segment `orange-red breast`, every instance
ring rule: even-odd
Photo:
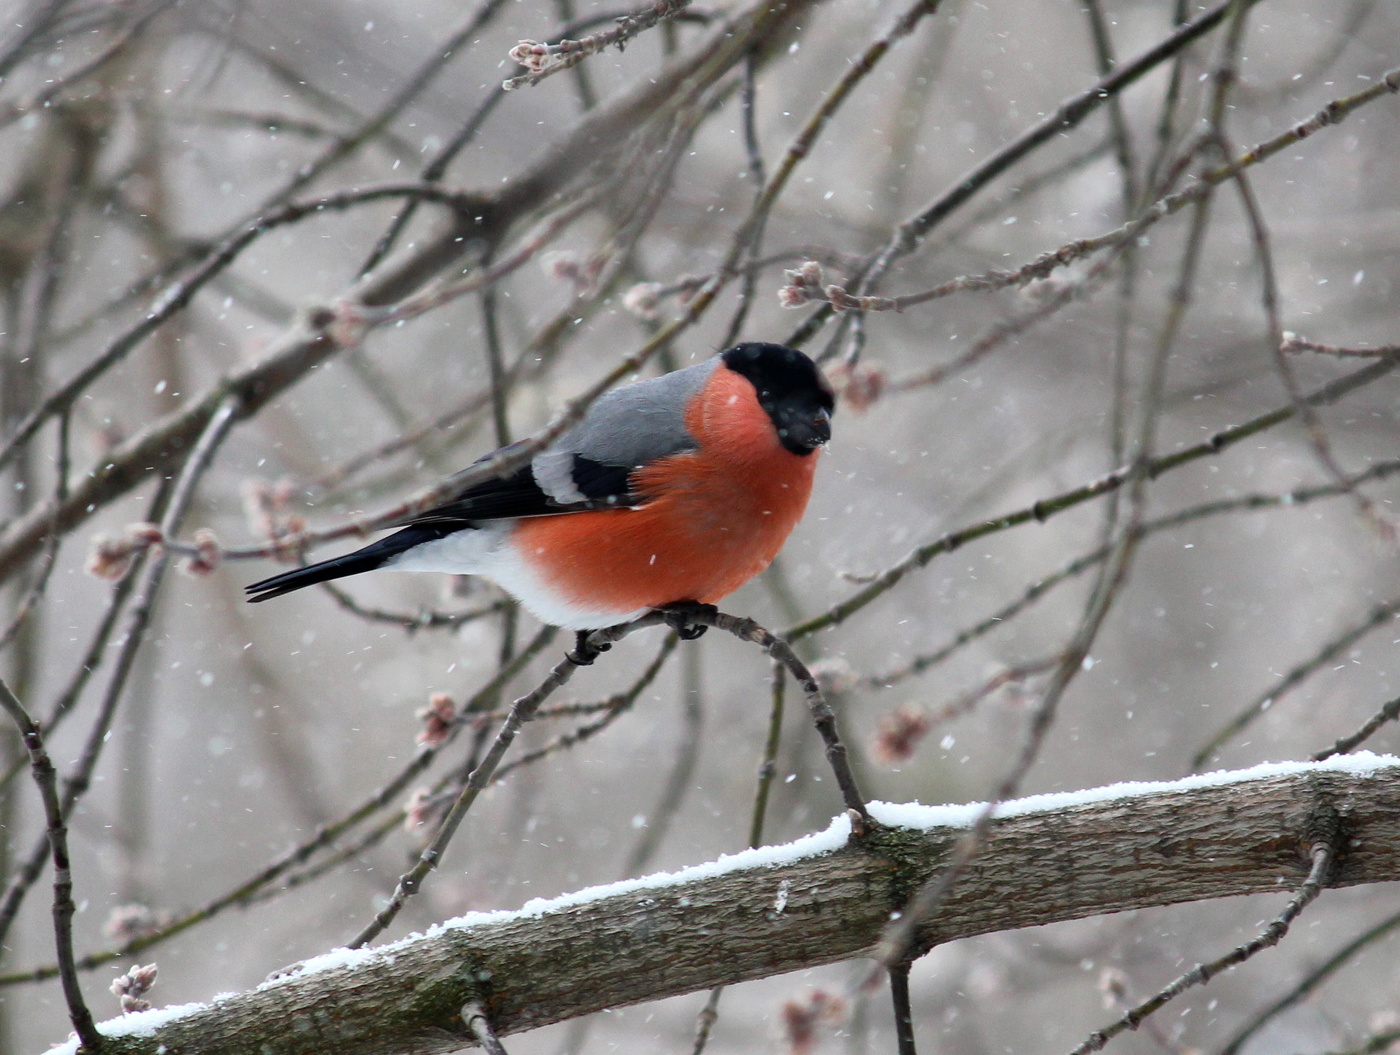
[[[807,506],[819,449],[830,437],[831,391],[808,356],[782,345],[746,342],[693,366],[615,389],[594,402],[581,422],[512,475],[473,486],[453,501],[415,517],[403,529],[352,553],[272,577],[247,587],[251,601],[262,601],[312,584],[377,569],[482,575],[494,581],[545,622],[576,630],[596,629],[633,619],[653,609],[683,602],[716,603],[765,568],[776,555]]]

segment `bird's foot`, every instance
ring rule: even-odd
[[[708,615],[718,614],[717,606],[693,601],[682,601],[658,607],[667,625],[674,629],[682,640],[695,640],[702,636],[709,628],[707,624],[695,622],[694,618],[697,613]]]
[[[567,653],[567,658],[577,666],[585,666],[592,665],[598,656],[611,649],[612,645],[608,642],[594,643],[591,639],[592,630],[581,630],[576,632],[575,644],[574,649]]]

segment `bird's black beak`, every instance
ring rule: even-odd
[[[783,415],[779,431],[780,440],[785,448],[796,454],[807,454],[829,441],[831,437],[831,419],[829,411],[824,408],[819,408],[815,411],[793,411]]]

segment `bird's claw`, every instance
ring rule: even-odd
[[[576,636],[574,649],[567,653],[567,658],[577,666],[585,666],[592,665],[598,656],[611,649],[612,644],[608,642],[598,643],[593,643],[590,638],[593,631],[589,630],[576,631]]]
[[[666,624],[672,628],[682,640],[695,640],[702,636],[709,628],[707,624],[694,622],[694,616],[698,613],[713,615],[718,612],[717,606],[696,602],[679,602],[675,604],[664,606],[660,609]]]

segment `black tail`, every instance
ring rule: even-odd
[[[351,553],[279,574],[245,587],[249,602],[254,603],[281,596],[308,586],[380,568],[393,557],[425,542],[432,541],[463,527],[459,525],[413,525]]]
[[[247,600],[254,603],[267,600],[315,584],[375,569],[384,563],[386,554],[370,555],[362,550],[353,553],[282,573],[245,587],[245,592],[249,594]]]

